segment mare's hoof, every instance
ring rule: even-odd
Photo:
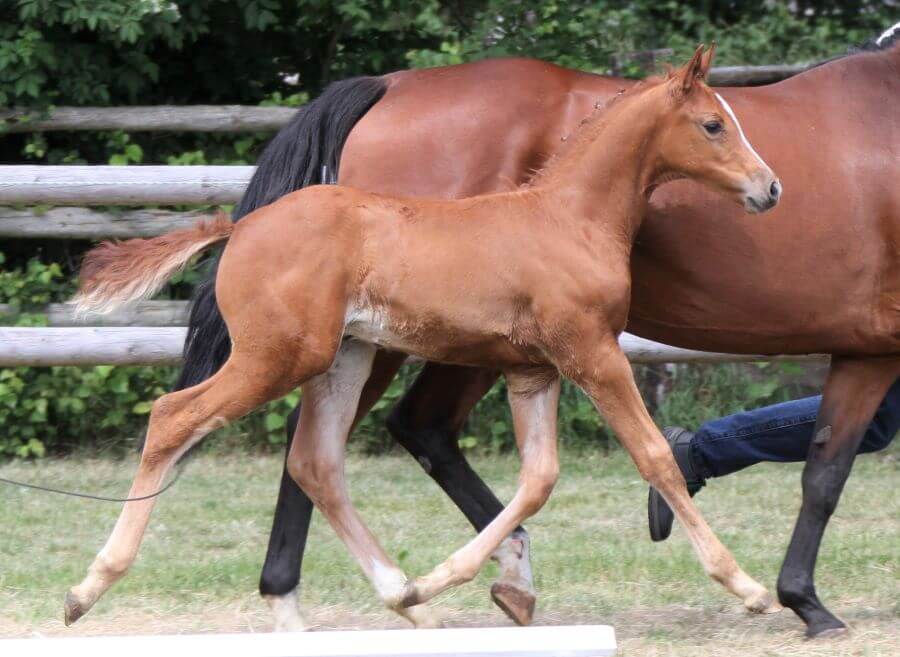
[[[70,626],[83,616],[87,610],[83,609],[79,601],[73,593],[70,590],[65,597],[64,608],[64,621],[66,626]]]
[[[495,582],[491,588],[491,596],[495,604],[512,620],[518,625],[522,626],[529,625],[533,618],[536,602],[536,598],[533,593],[503,582]]]
[[[745,608],[752,613],[763,614],[768,614],[777,613],[783,610],[783,606],[767,590],[756,596],[745,601]]]
[[[848,635],[849,633],[847,626],[841,623],[839,626],[830,626],[817,628],[812,626],[808,627],[806,633],[806,638],[810,640],[829,640],[838,639]]]

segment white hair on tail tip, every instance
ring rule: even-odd
[[[884,41],[892,37],[900,28],[900,21],[883,32],[875,41],[876,45],[881,46]]]
[[[79,291],[69,303],[74,304],[74,317],[82,319],[90,315],[106,315],[119,308],[150,298],[160,291],[169,279],[188,265],[192,256],[216,239],[187,245],[183,248],[174,252],[154,270],[145,272],[127,281],[102,281],[88,291]]]

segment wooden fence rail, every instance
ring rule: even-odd
[[[251,166],[117,166],[82,165],[61,166],[43,165],[0,165],[0,204],[8,205],[27,204],[78,205],[201,205],[234,203],[239,200],[255,168]]]
[[[22,110],[0,110],[0,132],[28,132],[122,130],[128,132],[231,132],[274,131],[286,124],[298,109],[294,107],[269,107],[230,105],[217,106],[209,105],[175,106],[157,105],[152,106],[98,107],[60,107],[49,110],[47,117]]]
[[[211,105],[173,106],[157,106],[97,107],[60,107],[49,110],[46,115],[19,109],[0,109],[0,132],[12,133],[62,131],[119,130],[130,132],[186,131],[227,133],[255,131],[274,131],[283,126],[297,112],[295,107],[267,107],[232,105],[215,106]],[[710,73],[711,84],[719,86],[745,86],[766,84],[784,79],[805,70],[806,65],[766,65],[762,66],[734,66],[713,68]]]
[[[188,325],[189,302],[173,300],[141,301],[131,306],[105,314],[92,314],[85,316],[75,316],[73,305],[65,303],[53,303],[37,308],[25,309],[26,313],[43,315],[47,320],[47,325],[51,327],[74,327],[78,326],[99,327],[183,327]],[[9,304],[0,304],[0,323],[12,323],[6,320],[16,316]]]
[[[121,239],[156,236],[173,230],[190,227],[200,218],[212,216],[210,212],[177,212],[154,209],[143,209],[120,212],[101,211],[80,207],[59,207],[46,210],[24,209],[9,207],[0,207],[0,237],[16,238],[71,239],[101,240],[111,238]]]
[[[0,367],[66,365],[90,366],[103,364],[120,365],[153,365],[174,364],[180,361],[186,329],[182,327],[62,327],[40,328],[0,327]],[[755,355],[740,355],[703,352],[667,346],[624,333],[619,341],[631,361],[639,364],[662,363],[700,363],[751,362],[765,360],[820,360],[824,356],[790,356],[778,357]]]

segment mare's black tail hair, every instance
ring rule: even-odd
[[[388,86],[382,77],[358,77],[331,84],[313,101],[299,109],[290,122],[281,129],[265,149],[258,161],[256,170],[241,200],[232,213],[233,222],[290,192],[312,184],[336,182],[342,148],[353,127],[386,92]],[[215,298],[215,265],[206,280],[195,289],[189,319],[188,332],[183,352],[184,362],[174,390],[179,390],[199,383],[213,375],[226,361],[230,352],[230,340]]]

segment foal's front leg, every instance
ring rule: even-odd
[[[352,340],[344,342],[329,371],[304,383],[300,419],[287,460],[287,469],[302,490],[310,497],[355,558],[386,606],[405,617],[417,627],[438,627],[441,623],[435,614],[425,606],[406,609],[400,603],[407,578],[388,556],[361,518],[351,502],[345,480],[344,469],[346,440],[356,414],[362,389],[370,373],[375,350],[372,345]]]
[[[532,370],[525,372],[507,372],[506,376],[517,444],[521,458],[519,488],[506,508],[471,541],[452,555],[430,573],[407,583],[402,603],[408,606],[424,602],[444,591],[474,578],[501,543],[526,519],[536,513],[548,499],[558,475],[556,420],[560,388],[558,375],[554,369]]]
[[[560,370],[582,388],[609,423],[621,443],[629,453],[643,478],[661,493],[686,531],[706,572],[741,600],[748,609],[755,612],[773,612],[782,609],[767,589],[746,574],[708,526],[687,491],[685,481],[666,442],[647,411],[635,383],[630,365],[614,338],[584,342],[592,347],[584,353],[574,353],[560,364]]]

